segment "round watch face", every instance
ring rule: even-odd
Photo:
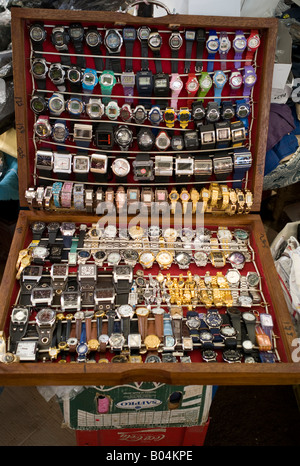
[[[148,265],[152,264],[155,259],[155,257],[153,253],[151,252],[143,252],[140,256],[140,263],[144,265]]]
[[[177,79],[171,83],[171,86],[170,86],[172,90],[176,91],[180,91],[182,89],[183,85],[183,84],[180,78],[178,79]]]
[[[121,258],[120,254],[117,252],[111,252],[110,254],[109,252],[107,259],[109,263],[115,265],[113,264],[118,264],[120,262]]]
[[[37,42],[43,40],[45,37],[45,31],[42,27],[38,25],[35,25],[30,28],[30,36],[32,40]]]
[[[94,254],[94,258],[97,260],[105,260],[103,259],[107,256],[106,255],[105,251],[101,250],[100,251],[96,251]]]
[[[108,225],[105,229],[104,231],[104,235],[107,237],[113,238],[115,237],[117,233],[117,229],[116,226],[112,225]]]
[[[125,304],[120,306],[117,311],[120,316],[123,317],[132,317],[134,313],[132,306],[128,304]]]
[[[223,359],[226,361],[231,363],[238,362],[241,360],[241,355],[238,351],[234,350],[227,350],[223,352]]]
[[[244,340],[242,343],[243,350],[246,352],[252,351],[254,346],[252,342],[250,341],[252,340]]]
[[[243,319],[247,321],[248,322],[255,322],[256,320],[256,318],[254,314],[250,312],[244,312],[242,315]]]
[[[260,43],[260,39],[259,36],[255,35],[250,38],[249,37],[248,43],[248,47],[252,49],[254,49],[258,47],[259,47]]]
[[[254,74],[248,74],[245,78],[245,83],[249,86],[253,85],[256,81],[256,75]]]
[[[167,241],[175,241],[178,236],[178,231],[173,228],[169,228],[167,229],[166,229],[163,235],[164,239]]]
[[[220,314],[218,313],[213,312],[206,315],[205,319],[209,326],[214,327],[219,327],[222,323],[222,318]]]
[[[189,254],[181,252],[182,253],[177,254],[175,260],[176,258],[176,262],[180,265],[185,265],[183,266],[189,265],[191,261],[191,256],[190,258]]]
[[[193,329],[198,329],[200,327],[201,321],[200,323],[200,318],[197,316],[191,316],[193,317],[188,317],[186,324],[190,330]]]
[[[90,252],[87,250],[82,250],[78,252],[78,257],[84,259],[88,259],[90,256]]]
[[[33,249],[32,256],[34,258],[40,258],[44,259],[48,254],[49,252],[47,248],[42,246],[37,246]]]
[[[173,257],[171,253],[167,251],[162,251],[158,253],[156,257],[157,262],[161,263],[160,264],[165,266],[170,264],[173,260]]]
[[[233,233],[236,239],[238,239],[244,241],[248,239],[249,238],[249,234],[246,230],[240,229],[235,229]]]
[[[211,87],[212,83],[212,79],[208,76],[207,76],[203,79],[202,79],[200,83],[202,88],[205,89],[209,89]]]
[[[88,31],[86,35],[86,40],[87,44],[91,47],[96,47],[96,46],[101,44],[102,43],[102,39],[100,34],[96,30],[94,31]]]
[[[213,341],[213,336],[209,331],[203,330],[204,331],[200,331],[199,334],[200,340],[207,342],[209,342]]]
[[[99,337],[99,343],[103,343],[107,344],[109,340],[109,338],[107,334],[101,334]]]
[[[109,342],[112,347],[117,347],[115,348],[122,347],[124,344],[125,340],[123,335],[121,334],[112,334],[109,339]]]
[[[115,159],[113,163],[112,164],[112,170],[116,175],[120,177],[124,177],[127,176],[130,171],[130,166],[129,162],[126,159],[122,158],[118,158],[120,159]]]
[[[243,51],[245,48],[247,44],[246,43],[246,39],[244,38],[236,38],[238,39],[234,40],[234,44],[235,48],[241,51]]]
[[[114,31],[112,30],[107,34],[106,39],[106,43],[108,47],[109,48],[113,50],[116,49],[118,49],[121,44],[121,39],[119,35]]]
[[[234,74],[230,80],[230,83],[233,87],[238,88],[242,85],[242,77],[240,73],[238,74]]]
[[[217,51],[219,47],[219,41],[217,40],[211,39],[213,40],[209,40],[208,46],[211,52],[212,51]]]
[[[55,321],[56,313],[53,309],[49,308],[43,308],[37,313],[36,317],[36,321],[41,325],[49,325],[53,323]]]
[[[247,281],[250,286],[254,287],[258,285],[260,280],[259,275],[255,272],[249,272],[247,275]]]
[[[235,284],[239,283],[240,277],[240,275],[238,271],[233,269],[232,270],[228,270],[227,274],[226,272],[226,277],[227,281],[231,284]]]
[[[223,326],[225,327],[221,327],[220,332],[222,336],[227,337],[235,337],[237,333],[235,329],[233,327],[229,326]]]
[[[149,311],[148,308],[144,307],[139,307],[136,311],[137,316],[143,317],[144,315],[144,317],[149,315]]]
[[[233,265],[238,266],[242,266],[245,262],[245,255],[240,252],[236,251],[232,253],[231,253],[228,259],[231,263]]]
[[[149,46],[155,48],[159,48],[161,45],[162,41],[161,37],[158,33],[149,36]]]

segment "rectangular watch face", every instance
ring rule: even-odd
[[[103,155],[103,156],[92,155],[91,160],[91,171],[96,171],[103,174],[106,173],[107,169],[107,156]]]
[[[97,131],[96,134],[96,145],[99,147],[110,147],[113,145],[113,141],[112,134],[109,132],[104,132],[106,131],[100,132],[102,131]]]
[[[36,156],[36,161],[37,167],[46,170],[51,170],[53,165],[53,156],[51,152],[51,154],[47,154],[46,151],[37,151]]]

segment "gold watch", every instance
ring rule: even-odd
[[[192,212],[193,214],[196,213],[197,207],[197,205],[200,199],[200,193],[194,188],[192,188],[190,192],[190,198],[192,202]]]
[[[237,193],[237,214],[242,214],[244,209],[245,203],[245,197],[244,193],[240,190],[238,188]]]
[[[221,205],[220,207],[222,211],[225,211],[227,208],[229,204],[229,190],[227,185],[220,185],[221,197]]]
[[[157,351],[159,347],[161,342],[158,336],[157,336],[153,334],[150,334],[146,336],[144,340],[144,344],[145,344],[147,351]]]
[[[216,205],[217,203],[219,198],[220,190],[219,185],[216,183],[211,183],[209,188],[210,194],[210,203],[211,207],[217,206]]]
[[[174,187],[169,194],[169,199],[171,203],[171,213],[174,214],[175,214],[176,208],[177,203],[179,199],[179,194],[178,192]]]
[[[235,190],[234,189],[230,189],[229,194],[229,205],[227,209],[226,208],[226,213],[229,215],[234,215],[236,211],[237,207],[237,195]]]
[[[202,188],[201,193],[201,200],[203,204],[203,211],[204,213],[207,209],[208,202],[210,198],[210,191],[206,188]]]
[[[244,213],[247,214],[251,211],[251,208],[253,204],[253,195],[251,191],[249,190],[245,190],[245,201],[246,205],[245,206]]]
[[[180,198],[182,203],[183,209],[183,213],[186,213],[187,209],[188,202],[190,199],[190,194],[187,190],[186,188],[182,188],[180,195]]]

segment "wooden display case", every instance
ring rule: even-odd
[[[124,13],[76,11],[25,9],[12,9],[13,52],[16,120],[21,209],[0,289],[1,306],[0,327],[7,341],[11,311],[18,298],[19,286],[16,277],[16,265],[20,250],[27,248],[32,239],[30,226],[34,221],[53,222],[74,221],[78,227],[82,222],[90,226],[99,220],[99,216],[74,209],[57,208],[52,204],[48,210],[29,206],[24,192],[30,187],[38,187],[42,178],[36,168],[36,150],[40,143],[34,139],[33,126],[36,118],[30,107],[34,83],[30,70],[31,49],[28,31],[29,26],[37,22],[42,22],[47,30],[47,45],[44,49],[55,62],[60,60],[49,38],[51,29],[58,24],[68,26],[79,21],[85,28],[92,25],[101,29],[148,26],[152,29],[158,29],[162,34],[177,30],[205,28],[206,32],[214,28],[217,32],[225,30],[233,35],[237,29],[249,34],[252,29],[259,30],[261,44],[255,57],[257,79],[252,96],[252,109],[250,129],[248,133],[247,145],[252,154],[252,165],[242,185],[253,193],[252,213],[229,216],[218,210],[205,214],[204,226],[215,232],[220,227],[226,227],[230,229],[243,228],[249,232],[252,258],[249,267],[254,264],[261,278],[261,295],[264,299],[259,304],[261,311],[270,313],[274,322],[274,330],[272,342],[276,359],[275,363],[239,364],[224,363],[219,356],[217,363],[205,363],[200,356],[200,351],[194,349],[191,363],[178,362],[174,363],[147,364],[143,363],[111,364],[70,363],[60,364],[58,360],[52,360],[22,363],[0,364],[0,385],[113,385],[136,381],[157,381],[169,384],[265,385],[278,384],[298,384],[300,379],[300,364],[292,361],[293,342],[296,336],[281,289],[262,222],[259,214],[262,191],[272,77],[277,29],[277,19],[253,18],[230,18],[176,15],[168,15],[157,18],[141,18]],[[162,62],[166,73],[170,72],[169,51],[166,40],[161,51]],[[134,71],[140,62],[140,44],[137,40],[133,53]],[[101,183],[116,188],[119,183],[114,180]],[[192,274],[206,272],[193,265]],[[40,147],[52,148],[51,142],[43,141]],[[233,60],[233,51],[226,57],[231,67]],[[230,90],[228,87],[223,96],[226,101],[230,98]],[[139,186],[138,182],[128,179],[128,186]],[[86,63],[88,67],[91,56],[85,49]],[[204,69],[207,62],[207,53],[204,49],[203,56]],[[94,187],[100,184],[89,179],[86,183]],[[213,99],[213,91],[209,92],[205,102]],[[172,180],[168,184],[169,190],[178,184]],[[55,89],[50,82],[48,90],[54,93]],[[117,150],[110,153],[112,158],[119,154]],[[149,51],[149,62],[153,66],[152,56]],[[159,269],[154,267],[152,273],[158,273]],[[218,271],[209,266],[210,273]],[[179,55],[183,67],[184,56]],[[121,52],[121,63],[126,58]],[[121,88],[116,86],[117,97]],[[131,154],[139,151],[128,149]],[[66,121],[73,120],[67,114]],[[172,220],[176,227],[176,215]],[[75,147],[71,140],[69,147]],[[149,186],[156,187],[155,181]],[[201,313],[206,311],[203,304]],[[72,45],[68,48],[72,55]],[[195,228],[196,217],[192,222]],[[178,72],[184,74],[180,67]]]

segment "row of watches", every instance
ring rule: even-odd
[[[221,119],[230,120],[236,117],[243,122],[246,128],[248,128],[248,117],[251,111],[250,103],[245,99],[239,99],[234,103],[230,100],[219,102],[208,102],[205,107],[201,101],[194,101],[190,108],[182,106],[178,109],[171,107],[161,108],[159,103],[153,105],[148,109],[144,106],[139,104],[134,107],[129,103],[125,103],[120,107],[117,100],[110,100],[105,106],[102,102],[101,98],[90,98],[87,104],[78,98],[73,97],[66,101],[63,94],[56,92],[48,99],[47,106],[39,106],[39,111],[35,110],[35,113],[48,121],[47,115],[45,116],[49,108],[51,117],[60,117],[66,110],[70,117],[81,118],[84,110],[91,120],[99,120],[105,115],[109,121],[121,120],[126,123],[133,122],[139,125],[147,121],[154,126],[159,126],[163,121],[168,128],[173,128],[176,122],[179,123],[178,127],[185,129],[191,121],[197,123],[205,118],[207,123],[214,123]],[[65,127],[66,134],[63,142],[67,137],[68,133]],[[43,133],[37,135],[43,138]],[[63,117],[60,121],[64,122]]]
[[[270,314],[262,313],[258,316],[250,310],[242,313],[237,307],[228,308],[226,314],[220,314],[217,309],[210,309],[205,313],[189,310],[184,317],[181,306],[172,306],[168,312],[159,306],[150,311],[146,306],[134,309],[129,304],[119,306],[116,310],[112,308],[106,312],[102,311],[78,311],[73,314],[58,313],[50,307],[44,307],[37,312],[34,321],[30,320],[30,312],[26,306],[15,306],[12,311],[10,326],[10,352],[20,361],[35,360],[38,356],[44,359],[56,360],[59,356],[66,363],[68,354],[71,362],[86,362],[91,358],[90,362],[96,362],[96,355],[99,362],[108,362],[107,350],[114,354],[110,362],[143,362],[142,354],[145,358],[145,362],[177,362],[177,356],[183,362],[190,362],[194,351],[200,350],[204,362],[217,362],[218,352],[222,352],[221,361],[233,363],[241,362],[244,357],[244,363],[275,362],[272,344],[273,321]],[[150,329],[149,320],[154,321],[154,331]]]
[[[125,53],[127,58],[126,69],[132,68],[133,48],[136,39],[141,45],[142,69],[148,69],[148,47],[153,53],[153,57],[159,60],[161,47],[163,43],[163,39],[159,31],[143,25],[137,29],[133,27],[127,26],[122,29],[106,29],[104,36],[101,29],[94,26],[85,28],[79,23],[73,23],[68,26],[55,26],[51,32],[51,41],[58,52],[68,53],[68,43],[72,43],[77,54],[84,55],[84,42],[93,54],[97,56],[107,55],[106,62],[112,63],[115,67],[119,67],[119,60],[115,60],[120,54],[123,43],[125,47]],[[169,34],[168,43],[175,63],[178,59],[178,51],[185,45],[185,72],[189,72],[191,65],[190,61],[194,43],[197,44],[195,70],[199,72],[203,70],[202,62],[204,46],[208,53],[208,70],[214,70],[213,62],[218,52],[221,63],[221,68],[226,70],[226,57],[232,46],[234,50],[234,60],[240,65],[244,52],[246,51],[245,63],[252,63],[254,54],[260,45],[260,38],[258,30],[252,29],[247,38],[242,30],[236,30],[231,44],[230,35],[224,31],[218,32],[212,28],[208,31],[201,29],[193,30],[187,29],[182,33],[173,29]],[[43,52],[43,44],[47,37],[47,30],[41,22],[30,25],[29,33],[34,52]],[[103,69],[103,60],[98,59],[94,62],[99,70]],[[80,57],[79,64],[85,65],[84,57]],[[69,64],[67,56],[64,63]],[[103,50],[101,54],[101,46],[103,46]]]
[[[160,129],[155,132],[148,127],[143,127],[138,130],[135,137],[133,129],[129,126],[124,124],[113,127],[111,124],[100,124],[94,128],[92,124],[75,123],[72,132],[72,138],[77,145],[81,145],[87,148],[93,142],[98,149],[107,150],[111,150],[115,144],[119,146],[119,150],[124,151],[128,151],[132,146],[135,139],[139,150],[144,151],[151,151],[154,149],[160,151],[177,150],[175,151],[190,150],[194,151],[201,150],[210,150],[215,148],[220,149],[231,147],[238,147],[245,143],[247,136],[247,130],[244,122],[240,120],[231,122],[224,120],[204,124],[199,122],[194,129],[187,130],[181,135],[170,135],[168,130]],[[71,135],[65,121],[61,120],[56,120],[52,126],[48,116],[41,115],[36,121],[34,125],[35,136],[42,140],[46,140],[50,138],[63,148],[67,139],[71,139]],[[217,111],[217,108],[212,105],[211,112]]]
[[[211,183],[209,187],[198,190],[194,188],[188,189],[184,188],[180,190],[173,188],[170,192],[165,188],[137,187],[125,188],[120,186],[115,190],[110,186],[104,191],[102,187],[95,189],[87,187],[84,183],[74,183],[67,181],[65,182],[56,182],[52,185],[27,188],[25,195],[28,204],[36,208],[48,210],[52,208],[69,208],[74,207],[75,210],[101,214],[106,210],[111,212],[115,209],[119,212],[128,209],[142,210],[146,208],[167,213],[170,208],[171,215],[180,211],[184,213],[190,210],[194,215],[199,209],[203,212],[222,211],[229,215],[238,214],[250,214],[253,202],[253,193],[249,190],[233,189],[224,184]]]

